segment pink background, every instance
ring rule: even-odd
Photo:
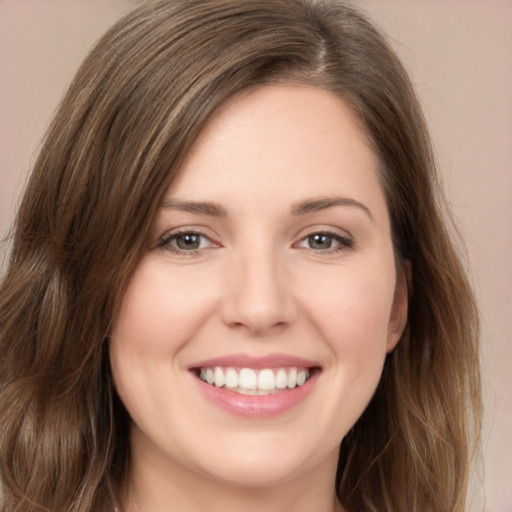
[[[474,510],[493,512],[512,512],[512,210],[512,0],[359,0],[356,4],[365,8],[373,19],[386,31],[410,72],[422,101],[431,128],[447,194],[466,242],[475,287],[480,301],[483,321],[483,361],[486,409],[482,464],[475,472]],[[118,18],[138,2],[132,0],[0,0],[0,237],[6,234],[13,217],[18,198],[46,127],[71,77],[93,42]],[[1,247],[0,257],[6,256],[6,246]]]

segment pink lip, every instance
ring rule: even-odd
[[[202,395],[209,401],[232,414],[249,418],[269,418],[279,415],[300,404],[309,394],[313,389],[321,372],[313,371],[309,379],[301,386],[267,395],[244,395],[208,384],[199,379],[195,370],[199,368],[226,367],[262,369],[263,368],[277,368],[290,366],[312,368],[318,369],[319,365],[315,362],[282,354],[273,354],[261,357],[242,355],[232,355],[201,361],[188,367]]]
[[[292,367],[290,366],[311,368],[320,366],[317,362],[283,354],[276,353],[263,356],[253,356],[246,354],[236,354],[200,361],[189,366],[188,369],[219,367],[249,368],[256,369],[271,368]]]
[[[244,395],[208,384],[196,377],[195,380],[202,394],[210,401],[232,414],[250,418],[267,418],[279,415],[287,411],[297,405],[304,400],[314,387],[318,378],[320,372],[315,372],[306,383],[298,387],[273,394],[257,396]]]

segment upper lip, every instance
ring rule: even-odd
[[[259,369],[269,368],[292,367],[304,367],[306,368],[319,367],[318,362],[290,355],[277,353],[261,356],[257,356],[246,354],[232,354],[209,359],[196,362],[188,366],[189,370],[200,368],[219,367],[231,367]]]

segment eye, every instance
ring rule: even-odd
[[[351,248],[353,245],[353,241],[349,238],[336,233],[326,232],[315,232],[317,233],[312,233],[299,241],[298,247],[310,249],[316,251],[327,251],[331,252]]]
[[[158,246],[171,251],[181,253],[192,253],[215,246],[216,244],[204,234],[193,231],[182,231],[168,235],[161,240]]]

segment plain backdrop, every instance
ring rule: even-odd
[[[482,467],[476,474],[475,509],[491,512],[512,512],[512,193],[512,0],[355,0],[355,4],[366,10],[374,21],[384,29],[410,72],[423,104],[433,137],[447,194],[466,242],[474,283],[482,310],[484,354],[483,361],[486,409]],[[48,122],[74,72],[95,40],[117,19],[138,2],[134,0],[0,0],[0,238],[6,235],[29,170]],[[0,256],[7,251],[4,243]],[[485,489],[485,503],[480,489]]]

